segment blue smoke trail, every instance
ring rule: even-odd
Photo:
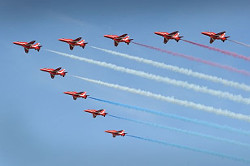
[[[238,145],[248,147],[249,149],[250,145],[250,144],[240,142],[232,140],[219,137],[215,137],[215,136],[204,134],[197,132],[190,131],[177,128],[171,127],[166,126],[154,123],[148,122],[132,119],[127,118],[123,117],[115,116],[116,115],[107,114],[108,116],[119,119],[124,120],[125,120],[136,123],[140,124],[149,125],[147,126],[152,126],[165,129],[174,131],[184,133],[190,135],[198,136],[201,137],[209,139],[211,139],[224,142]]]
[[[171,146],[177,148],[188,150],[196,152],[199,152],[204,154],[208,154],[210,155],[219,157],[241,162],[250,163],[250,161],[246,159],[233,156],[232,156],[225,154],[212,151],[196,148],[191,147],[177,144],[170,143],[163,141],[157,140],[146,138],[141,137],[132,135],[128,135],[127,133],[126,137],[127,136],[138,139],[147,141],[156,143],[165,145],[167,146]]]
[[[89,98],[97,101],[106,103],[122,107],[131,109],[145,112],[157,115],[180,120],[188,122],[202,125],[214,128],[221,129],[233,132],[235,132],[246,135],[250,135],[250,131],[243,130],[241,129],[233,128],[229,126],[224,125],[220,125],[218,124],[205,121],[197,120],[198,119],[193,119],[168,113],[160,112],[153,110],[148,109],[134,106],[129,105],[116,102],[100,99],[92,97],[89,97]]]

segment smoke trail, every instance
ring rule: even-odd
[[[173,52],[163,49],[158,48],[143,44],[134,42],[131,43],[133,43],[137,45],[138,45],[148,48],[152,49],[165,53],[170,54],[174,56],[177,56],[188,59],[192,61],[194,61],[206,64],[212,66],[220,68],[231,71],[243,74],[249,76],[250,76],[250,72],[243,70],[237,69],[230,66],[223,65],[213,62],[209,61],[194,57],[178,53]]]
[[[182,145],[178,144],[169,143],[164,141],[156,140],[148,138],[141,137],[132,135],[128,135],[128,133],[126,136],[138,139],[147,141],[156,143],[161,144],[168,146],[172,146],[173,147],[187,150],[191,151],[198,152],[205,154],[208,154],[214,156],[228,159],[232,160],[237,161],[248,163],[250,163],[250,161],[246,159],[233,156],[232,156],[225,154],[212,151],[196,148]]]
[[[118,52],[110,50],[97,47],[93,46],[89,46],[91,47],[111,54],[116,55],[129,59],[134,60],[138,62],[147,64],[160,68],[166,69],[175,72],[202,79],[210,81],[217,83],[220,83],[224,85],[233,87],[239,89],[245,90],[246,91],[250,91],[250,86],[249,86],[245,84],[227,80],[219,77],[208,75],[203,73],[195,72],[189,69],[181,68],[176,66],[164,64],[164,63],[154,61],[147,59],[142,58]]]
[[[195,109],[220,115],[228,117],[235,119],[241,120],[245,121],[250,122],[250,116],[236,113],[226,110],[214,108],[214,107],[202,105],[203,104],[199,104],[189,101],[176,99],[173,97],[163,96],[159,94],[155,94],[151,92],[138,89],[131,88],[124,86],[120,86],[122,85],[108,83],[97,80],[90,79],[82,77],[76,76],[72,76],[76,78],[77,78],[93,83],[109,87],[125,91],[136,94],[153,98],[164,101],[188,107]]]
[[[224,125],[220,125],[215,123],[193,119],[186,117],[181,116],[174,114],[166,113],[153,110],[148,109],[135,106],[133,106],[116,102],[105,100],[97,98],[91,97],[87,97],[90,99],[96,100],[97,101],[106,103],[122,107],[135,110],[144,112],[160,116],[162,116],[170,118],[179,120],[196,124],[200,124],[201,125],[218,129],[227,130],[227,131],[239,133],[239,134],[250,135],[250,131],[246,131],[246,130],[239,129]]]
[[[208,49],[223,53],[224,54],[232,56],[238,58],[243,59],[249,61],[250,61],[250,57],[245,57],[247,56],[236,54],[238,53],[231,52],[224,50],[216,48],[201,44],[187,40],[181,39],[181,40],[189,43],[195,45],[205,48],[209,48]]]
[[[118,119],[125,120],[136,123],[141,124],[142,124],[155,127],[164,129],[178,132],[183,133],[188,135],[192,135],[202,137],[208,139],[210,139],[223,142],[237,145],[247,147],[249,148],[250,146],[250,144],[240,142],[233,140],[223,138],[219,137],[217,137],[210,135],[204,134],[197,132],[190,131],[177,128],[171,127],[166,126],[155,123],[148,122],[144,121],[137,120],[123,117],[115,116],[116,115],[106,114],[109,116]]]
[[[50,50],[48,50],[48,51],[61,55],[74,59],[80,60],[86,62],[104,67],[112,69],[118,71],[123,72],[141,77],[157,81],[162,82],[173,85],[181,87],[188,89],[191,89],[198,92],[202,92],[205,93],[219,97],[225,98],[233,101],[246,104],[250,104],[250,100],[249,98],[245,98],[240,95],[234,95],[230,93],[217,90],[209,89],[207,87],[189,83],[184,81],[180,81],[166,77],[162,77],[157,75],[155,75],[141,71],[130,69],[112,64],[104,62],[97,61],[90,59],[76,56],[68,54]]]
[[[242,42],[237,41],[229,39],[228,40],[237,44],[244,45],[242,46],[250,47],[250,45],[248,44],[246,44]]]

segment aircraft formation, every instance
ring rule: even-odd
[[[84,41],[86,40],[82,40],[81,41],[82,37],[79,37],[75,39],[69,39],[61,38],[57,40],[64,42],[67,42],[65,43],[69,44],[70,50],[73,50],[75,46],[79,46],[83,48],[83,50],[88,43]],[[163,37],[164,39],[164,44],[165,44],[170,40],[175,40],[178,42],[184,36],[180,36],[179,33],[179,31],[175,31],[170,33],[166,32],[154,32],[155,34]],[[133,39],[130,39],[128,35],[129,34],[124,34],[119,36],[117,35],[104,35],[104,37],[111,39],[114,41],[114,46],[118,46],[120,42],[125,42],[128,46]],[[227,31],[223,31],[223,32],[216,33],[212,32],[202,32],[201,34],[205,35],[210,37],[210,44],[211,44],[216,40],[220,40],[224,42],[230,36],[225,36],[226,32]],[[24,47],[25,53],[29,53],[29,49],[34,49],[38,51],[39,53],[39,51],[42,46],[40,43],[33,44],[37,41],[33,40],[35,41],[27,42],[22,42],[18,41],[12,43]]]
[[[158,35],[164,38],[163,43],[166,44],[170,40],[175,40],[177,43],[184,36],[180,36],[180,35],[179,31],[175,31],[170,33],[166,32],[154,32],[154,34]],[[75,39],[71,39],[61,38],[57,40],[67,43],[69,46],[70,50],[73,50],[75,46],[79,46],[83,48],[83,50],[88,43],[83,40],[82,41],[82,37],[79,37]],[[117,35],[104,35],[104,37],[111,39],[114,41],[114,46],[117,47],[121,41],[129,45],[132,40],[128,35],[129,34],[124,34],[119,36]],[[25,53],[29,53],[29,49],[34,49],[38,51],[39,53],[39,51],[42,46],[40,43],[33,44],[37,41],[34,40],[30,42],[22,42],[18,41],[12,43],[24,47]],[[210,44],[211,44],[216,40],[220,40],[224,42],[230,36],[225,36],[225,31],[217,33],[211,32],[202,32],[201,34],[205,35],[210,37]],[[56,75],[59,75],[63,77],[67,74],[66,73],[65,70],[60,67],[59,67],[55,69],[51,68],[44,68],[40,69],[41,71],[48,72],[53,80]],[[87,95],[87,92],[82,92],[68,91],[63,94],[67,94],[72,96],[75,101],[77,98],[81,98],[86,99],[90,95]],[[93,118],[96,118],[97,116],[101,116],[105,117],[108,113],[103,109],[96,110],[94,109],[88,109],[83,111],[93,114]],[[113,137],[120,136],[125,136],[127,133],[123,130],[106,130],[105,132],[112,134]]]
[[[165,83],[187,88],[197,91],[243,103],[250,104],[250,99],[239,96],[226,92],[210,89],[186,82],[150,74],[144,72],[126,68],[116,65],[75,56],[47,49],[47,51],[75,59],[79,60],[131,74],[153,80],[161,81]],[[236,88],[250,91],[250,86],[227,80],[219,77],[207,75],[203,73],[195,72],[191,70],[165,64],[150,60],[113,51],[92,46],[89,46],[93,48],[114,54],[119,54],[119,56],[155,66],[194,77],[211,81]],[[96,98],[90,96],[84,91],[66,91],[62,93],[72,96],[73,100],[77,100],[78,98],[87,99],[87,98],[102,102],[120,106],[125,108],[129,108],[161,116],[163,116],[186,121],[197,124],[201,124],[206,126],[218,128],[226,130],[250,135],[250,131],[230,127],[228,128],[219,124],[205,121],[198,121],[195,119],[190,118],[146,109]],[[104,35],[105,38],[112,39],[116,48],[121,42],[128,45],[131,43],[172,55],[181,57],[190,60],[235,72],[250,76],[250,72],[224,65],[190,56],[143,44],[135,42],[126,33],[121,35]],[[104,109],[85,109],[84,112],[91,114],[93,118],[106,116],[130,121],[141,124],[148,125],[165,129],[172,130],[183,133],[202,137],[224,142],[236,144],[242,146],[250,146],[249,144],[244,143],[233,140],[227,139],[205,134],[161,125],[144,121],[115,116],[109,113]],[[250,117],[243,114],[238,114],[227,110],[219,109],[196,103],[160,95],[161,100],[172,103],[200,110],[207,112],[211,112],[228,117],[242,120],[250,122]],[[242,160],[250,163],[250,161],[221,153],[190,147],[183,145],[172,144],[167,142],[140,137],[128,134],[123,128],[119,130],[105,130],[104,132],[111,134],[113,138],[120,136],[131,137],[179,148],[203,153],[234,160]],[[226,54],[238,58],[250,61],[250,57],[208,46],[183,39],[178,30],[170,33],[157,31],[153,34],[163,37],[163,43],[166,44],[171,40],[186,42]],[[122,90],[129,89],[128,91],[132,93],[154,98],[159,100],[159,94],[155,94],[150,92],[109,83],[77,76],[72,76],[87,81]],[[57,40],[68,44],[71,51],[77,46],[84,48],[88,43],[81,37],[74,39],[61,38]],[[200,33],[210,38],[209,44],[211,44],[216,40],[220,40],[224,43],[230,36],[226,36],[226,32],[223,31],[218,33],[210,32],[202,32]],[[58,76],[65,77],[68,72],[61,67],[55,68],[41,68],[40,71],[49,73],[51,80]],[[27,54],[31,48],[40,51],[42,45],[34,40],[30,42],[23,42],[17,41],[12,43],[14,44],[22,46]],[[248,45],[240,43],[242,45],[249,47]],[[232,40],[228,40],[231,41],[238,43]]]

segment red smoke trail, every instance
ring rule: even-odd
[[[232,56],[238,58],[243,59],[249,61],[250,61],[250,57],[245,57],[247,56],[236,54],[238,53],[231,52],[224,50],[223,50],[216,48],[205,45],[190,41],[182,39],[180,40],[196,45],[201,47],[208,48],[208,49],[223,53],[224,54]]]
[[[217,67],[231,71],[243,74],[249,76],[250,76],[250,72],[243,70],[237,69],[230,66],[223,65],[209,61],[194,57],[188,55],[180,54],[182,53],[177,53],[163,49],[158,48],[151,46],[135,42],[131,42],[133,43],[137,45],[138,45],[148,48],[152,49],[165,53],[170,54],[174,56],[177,56],[182,57],[188,59],[192,61],[194,61],[210,65],[216,67]]]
[[[250,45],[249,44],[245,44],[245,43],[233,40],[228,39],[228,40],[237,44],[244,45],[242,46],[250,47]]]

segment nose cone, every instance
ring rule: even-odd
[[[154,32],[155,34],[160,35],[162,33],[160,32]]]
[[[13,44],[18,44],[18,42],[13,42]]]
[[[108,35],[104,35],[104,37],[108,38],[110,36]]]
[[[208,32],[201,32],[201,34],[206,35],[208,35]]]
[[[59,38],[61,39],[57,39],[60,41],[64,41],[64,38]]]
[[[42,71],[45,71],[45,69],[43,68],[39,69]]]

